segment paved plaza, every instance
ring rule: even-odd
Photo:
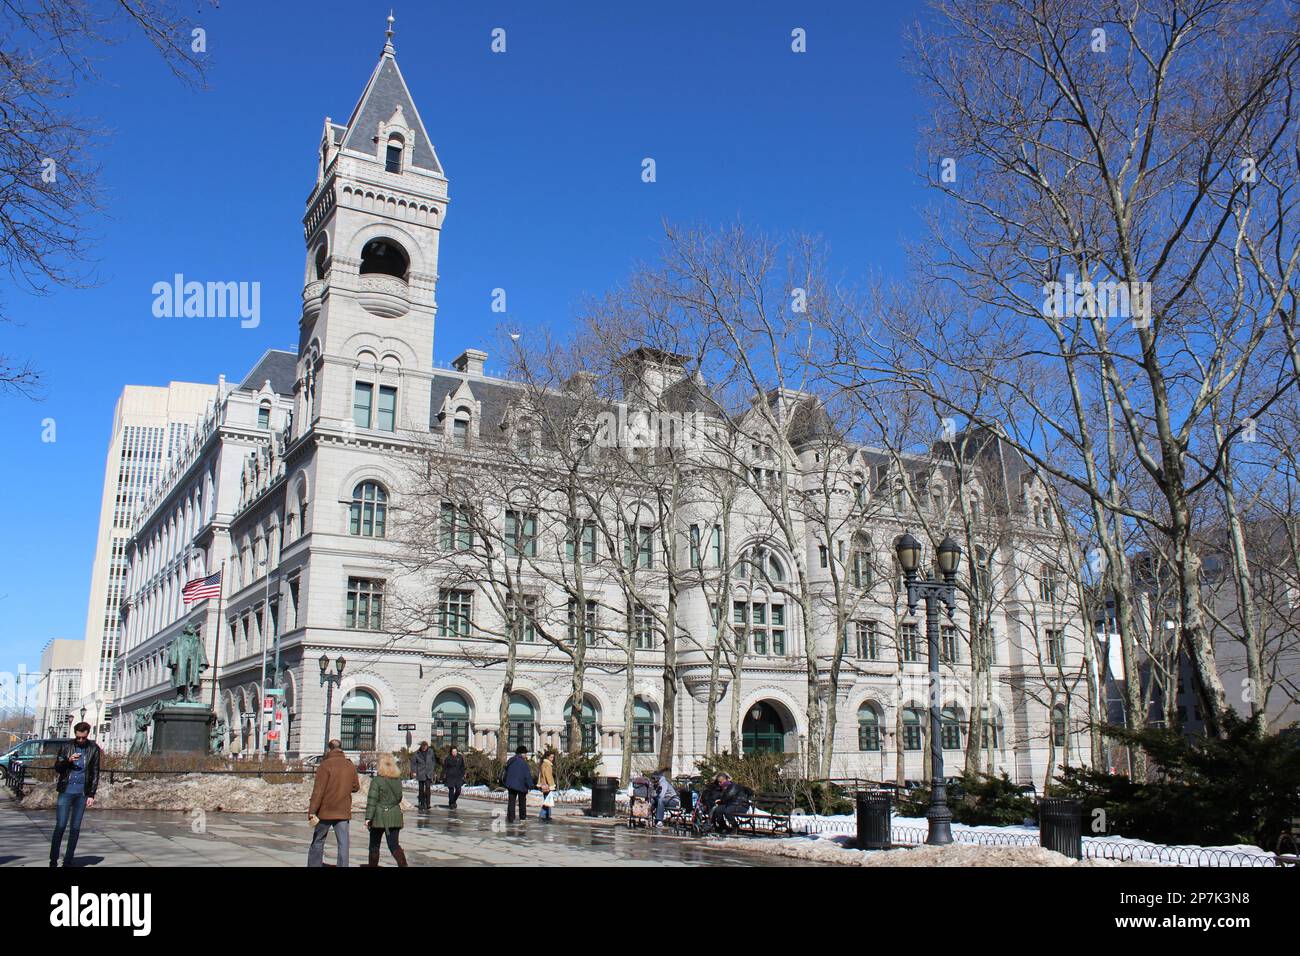
[[[794,862],[747,852],[739,845],[709,846],[694,838],[630,830],[624,826],[559,819],[548,825],[530,817],[526,824],[506,824],[502,805],[463,799],[455,812],[437,806],[430,814],[407,813],[401,840],[411,866],[519,865],[524,866],[778,866]],[[86,812],[77,850],[76,865],[97,867],[148,866],[304,866],[312,831],[303,814],[241,814],[155,811],[93,810]],[[55,816],[54,810],[24,810],[0,796],[0,866],[48,866],[49,845]],[[368,833],[360,814],[355,814],[351,826],[351,865],[366,863]],[[332,834],[327,845],[326,862],[335,862],[335,846]],[[384,847],[380,866],[395,865]]]

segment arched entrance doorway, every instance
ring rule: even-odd
[[[752,705],[746,712],[742,727],[742,745],[745,753],[762,752],[785,753],[785,736],[787,729],[783,720],[776,708],[766,701],[760,701]]]

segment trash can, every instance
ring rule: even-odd
[[[859,792],[856,799],[857,827],[857,840],[859,849],[868,850],[877,850],[890,849],[892,845],[891,806],[891,797],[889,793],[878,791]]]
[[[592,783],[591,816],[602,817],[613,816],[615,812],[615,797],[618,787],[619,780],[615,777],[594,777]]]
[[[1076,859],[1082,859],[1082,803],[1076,800],[1059,798],[1045,798],[1039,801],[1040,833],[1040,842],[1043,847]]]

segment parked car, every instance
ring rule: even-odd
[[[71,738],[37,738],[22,742],[0,756],[0,768],[8,768],[13,760],[19,760],[26,762],[44,757],[52,758],[56,756],[60,747],[73,742]]]

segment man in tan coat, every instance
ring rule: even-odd
[[[349,866],[349,827],[352,810],[352,794],[360,790],[356,766],[345,756],[339,740],[329,740],[328,749],[317,770],[307,818],[315,826],[308,858],[308,867],[322,867],[326,842],[329,829],[334,828],[338,848],[337,865],[343,867]]]

